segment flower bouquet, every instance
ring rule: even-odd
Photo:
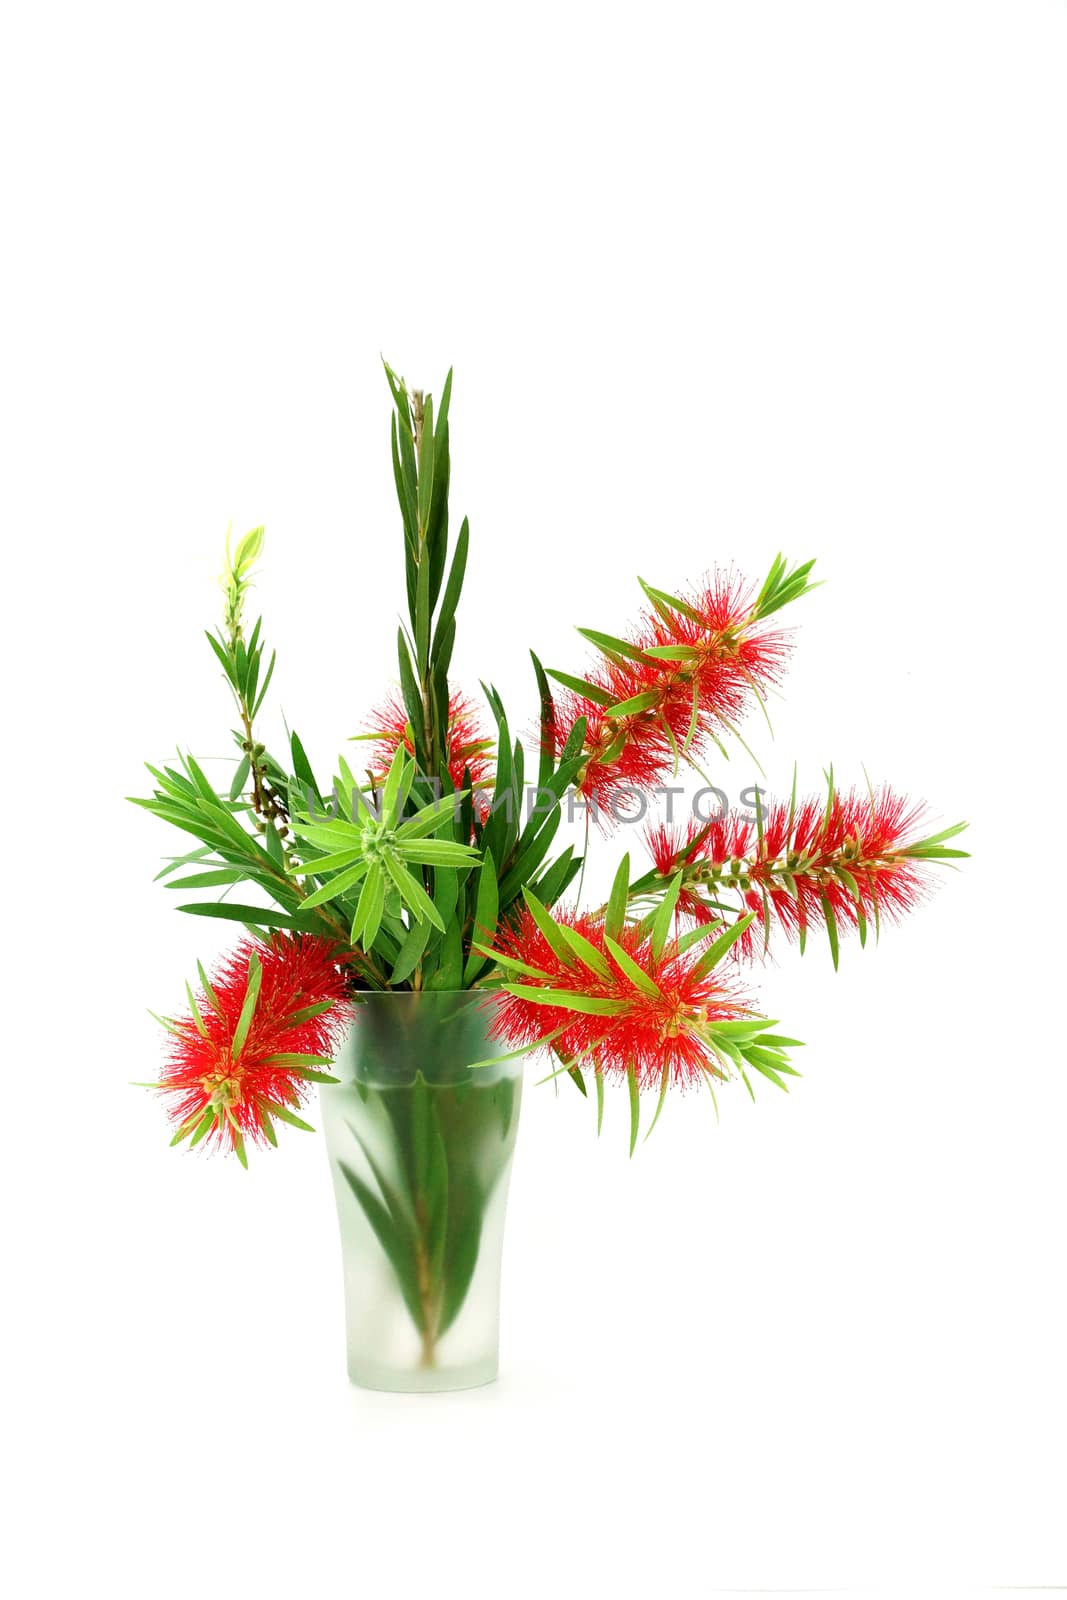
[[[840,790],[829,773],[823,794],[772,800],[753,787],[733,811],[699,764],[740,740],[739,723],[781,681],[791,646],[781,615],[811,589],[812,561],[791,567],[779,556],[758,588],[720,571],[680,594],[642,584],[646,609],[627,633],[579,630],[596,654],[582,675],[546,668],[532,655],[540,716],[523,743],[493,687],[483,686],[485,711],[448,682],[468,549],[467,520],[449,548],[449,373],[438,405],[385,368],[392,396],[391,455],[402,526],[408,624],[398,631],[399,689],[366,722],[351,755],[320,782],[295,731],[280,751],[258,733],[276,659],[245,612],[263,529],[227,546],[223,623],[206,637],[235,705],[233,780],[220,790],[190,753],[152,772],[154,793],[136,802],[192,838],[194,848],[168,859],[160,875],[188,913],[234,921],[245,931],[230,955],[187,988],[188,1010],[160,1019],[169,1038],[158,1089],[174,1123],[173,1144],[229,1152],[245,1167],[252,1147],[276,1146],[282,1128],[311,1129],[302,1113],[317,1084],[341,1226],[351,1378],[373,1388],[432,1389],[480,1384],[496,1376],[500,1261],[508,1173],[516,1134],[524,1057],[537,1050],[593,1104],[599,1133],[608,1085],[625,1094],[631,1155],[674,1091],[760,1080],[786,1090],[797,1043],[757,1006],[742,977],[782,937],[804,945],[818,931],[837,966],[841,936],[855,931],[861,944],[924,896],[932,864],[964,855],[948,843],[963,825],[925,834],[921,810],[885,786]],[[606,904],[579,910],[584,851],[554,847],[563,819],[584,813],[587,840],[637,820],[685,767],[703,783],[686,821],[643,828],[647,866],[621,857]]]

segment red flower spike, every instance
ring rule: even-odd
[[[618,655],[605,659],[590,671],[586,680],[620,704],[646,696],[646,702],[630,714],[615,718],[596,695],[585,696],[568,688],[557,699],[553,751],[558,758],[578,717],[586,718],[586,765],[578,788],[592,802],[621,818],[628,809],[624,797],[655,788],[673,772],[678,753],[683,747],[699,755],[719,731],[731,728],[747,711],[754,697],[762,697],[780,680],[789,652],[788,634],[766,626],[752,590],[734,575],[714,572],[700,588],[680,598],[684,612],[667,608],[644,613],[628,644],[642,652],[666,648],[687,651],[684,659],[672,660],[645,654],[635,660]]]
[[[467,772],[474,792],[474,802],[483,816],[491,803],[488,791],[492,784],[494,767],[490,753],[492,746],[479,725],[476,709],[468,697],[459,692],[452,692],[449,699],[449,719],[447,733],[447,757],[449,776],[457,792],[465,787],[464,778]],[[374,776],[384,778],[398,748],[402,746],[413,756],[415,752],[408,716],[402,702],[394,695],[369,718],[367,732],[378,736],[374,743],[371,770]]]
[[[544,983],[526,978],[498,996],[493,1036],[514,1046],[531,1046],[559,1029],[554,1048],[564,1061],[593,1066],[597,1074],[625,1079],[632,1067],[640,1089],[661,1089],[664,1079],[676,1086],[690,1086],[709,1074],[719,1079],[726,1074],[704,1031],[713,1023],[751,1017],[754,1009],[733,980],[716,971],[698,973],[699,950],[679,954],[675,943],[668,943],[657,957],[651,939],[629,925],[621,931],[617,943],[649,980],[639,986],[609,951],[602,918],[555,910],[555,920],[585,938],[602,959],[597,972],[578,961],[564,962],[527,909],[516,926],[498,931],[497,947],[501,954],[545,975]],[[523,990],[544,996],[548,989],[570,996],[585,997],[612,1010],[589,1014],[527,997]]]
[[[256,1144],[275,1143],[271,1117],[290,1122],[314,1080],[305,1075],[333,1054],[352,1013],[347,981],[329,944],[306,934],[276,934],[266,942],[245,940],[222,961],[210,979],[210,989],[195,997],[200,1025],[191,1014],[173,1023],[167,1059],[158,1087],[171,1098],[168,1112],[177,1129],[174,1143],[187,1137],[244,1158],[246,1139]],[[249,1011],[250,980],[256,1003]],[[307,1013],[320,1005],[329,1008],[311,1016]],[[298,1057],[309,1058],[303,1068]]]
[[[868,921],[898,920],[930,892],[928,864],[907,854],[918,844],[924,809],[885,786],[872,793],[856,790],[827,799],[808,797],[791,807],[779,801],[766,808],[761,839],[754,823],[733,816],[703,828],[697,823],[674,832],[662,827],[650,830],[647,841],[659,874],[667,879],[682,866],[686,870],[678,907],[695,922],[711,920],[706,897],[719,901],[730,890],[740,895],[739,915],[752,910],[758,917],[735,947],[739,956],[754,956],[763,944],[764,894],[771,917],[792,937],[826,924],[829,906],[837,929],[859,928]]]

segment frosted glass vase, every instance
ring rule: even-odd
[[[321,1088],[322,1115],[338,1211],[343,1261],[349,1377],[361,1387],[402,1391],[436,1391],[484,1385],[497,1377],[501,1262],[507,1190],[521,1100],[521,1060],[484,1062],[503,1050],[488,1039],[486,997],[473,992],[369,993],[361,1003],[332,1070],[342,1083]]]

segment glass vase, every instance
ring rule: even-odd
[[[498,1372],[500,1274],[507,1190],[521,1100],[521,1061],[493,1060],[503,1050],[488,1039],[487,997],[470,992],[367,993],[331,1070],[342,1082],[321,1088],[322,1115],[339,1218],[343,1261],[349,1377],[355,1384],[376,1390],[433,1391],[471,1387],[491,1382]]]

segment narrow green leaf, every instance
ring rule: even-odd
[[[230,902],[183,904],[176,909],[185,913],[212,917],[244,923],[253,926],[294,929],[300,925],[292,914],[265,908],[234,904]]]
[[[630,861],[629,852],[623,856],[619,864],[608,901],[605,919],[605,932],[612,939],[617,941],[625,924],[629,895]]]
[[[197,1030],[205,1040],[210,1037],[202,1017],[190,984],[186,982],[185,986],[192,1019]]]
[[[224,647],[211,632],[205,630],[205,635],[225,674],[232,687],[236,693],[238,689],[235,664]]]
[[[441,655],[442,644],[454,619],[462,589],[465,574],[469,541],[469,530],[468,519],[464,518],[457,538],[455,550],[439,611],[434,634],[432,655],[435,660]]]
[[[745,932],[755,919],[755,913],[749,912],[735,923],[716,939],[705,951],[693,967],[693,978],[701,978],[711,971],[733,945]]]
[[[546,669],[548,676],[581,697],[607,707],[612,706],[613,698],[611,693],[585,679],[552,669]]]
[[[559,990],[538,989],[527,985],[508,984],[503,986],[506,991],[530,1003],[547,1005],[590,1015],[617,1016],[627,1009],[625,1003]]]
[[[345,894],[364,878],[369,869],[366,861],[361,860],[333,878],[302,900],[302,909],[309,910],[334,900]]]
[[[604,978],[610,978],[611,972],[609,963],[590,941],[576,930],[564,924],[557,924],[560,933],[572,952],[585,967],[595,975]]]
[[[605,935],[605,945],[612,958],[624,974],[639,991],[651,998],[662,999],[662,992],[652,978],[613,938]]]
[[[825,893],[820,893],[820,899],[826,922],[827,932],[835,971],[839,969],[839,937],[835,913],[831,902]]]
[[[388,854],[385,858],[385,867],[405,903],[417,918],[430,921],[441,933],[445,932],[446,925],[439,911],[416,878]]]
[[[558,925],[531,890],[524,888],[522,892],[525,902],[541,932],[552,950],[566,966],[575,967],[577,957],[564,936],[562,928]]]
[[[283,1121],[290,1125],[303,1131],[314,1132],[314,1128],[286,1107],[272,1101],[270,1105],[270,1115]]]
[[[657,962],[662,955],[669,935],[684,877],[684,872],[680,870],[673,877],[655,914],[651,930],[651,950],[654,958]]]
[[[491,851],[487,850],[480,869],[473,919],[472,934],[483,936],[485,942],[491,944],[496,933],[499,904],[499,894],[495,863]],[[472,946],[464,971],[463,982],[467,986],[485,966],[485,961]]]
[[[638,694],[621,702],[609,705],[609,714],[616,719],[636,715],[651,709],[659,704],[662,698],[661,692],[654,690],[650,690]]]
[[[262,969],[258,955],[253,951],[249,957],[248,974],[245,995],[238,1021],[231,1044],[231,1058],[236,1061],[244,1047],[254,1014],[262,981]]]
[[[214,1109],[208,1108],[204,1112],[193,1133],[190,1143],[190,1149],[195,1147],[207,1134],[215,1124],[216,1116]]]

